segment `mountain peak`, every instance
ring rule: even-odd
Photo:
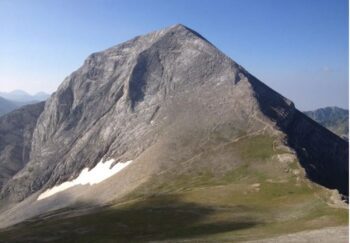
[[[15,89],[17,90],[13,90],[9,92],[9,94],[18,95],[29,95],[27,92],[19,89]]]
[[[180,24],[176,24],[166,28],[164,28],[172,31],[187,31],[193,33],[197,33],[197,32],[190,28],[184,25],[179,23]]]
[[[179,23],[171,26],[167,28],[165,28],[169,31],[176,33],[186,33],[186,32],[195,36],[206,41],[206,42],[210,43],[209,41],[200,34],[194,30],[184,25]]]
[[[190,29],[188,27],[180,23],[179,23],[172,25],[169,27],[167,28],[172,29]]]

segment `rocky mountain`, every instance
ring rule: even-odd
[[[305,114],[311,118],[336,134],[341,137],[348,139],[349,129],[349,112],[348,110],[337,107],[326,107],[324,108],[320,108],[313,111],[308,111],[304,112]]]
[[[0,116],[1,116],[17,108],[18,106],[17,104],[11,101],[4,98],[0,97]]]
[[[1,174],[0,226],[5,227],[39,215],[34,227],[25,223],[0,234],[7,241],[28,239],[35,241],[42,237],[53,240],[72,239],[77,236],[81,240],[156,240],[186,238],[246,229],[257,230],[261,227],[273,227],[265,232],[273,232],[275,225],[285,225],[279,232],[291,229],[295,231],[313,226],[313,222],[320,227],[326,222],[343,223],[345,210],[328,207],[333,203],[334,193],[325,188],[338,190],[343,196],[348,196],[348,143],[326,129],[296,109],[292,102],[271,89],[225,55],[198,33],[182,25],[175,25],[134,39],[89,56],[81,67],[66,78],[55,93],[46,102],[42,111],[42,104],[23,108],[28,122],[12,113],[0,119],[0,131],[6,131],[0,156],[2,166],[16,165],[8,174]],[[18,146],[25,156],[14,158],[5,149]],[[14,129],[6,119],[15,119],[23,129]],[[69,223],[69,236],[62,230]],[[95,219],[104,225],[103,229],[97,226]],[[118,205],[109,208],[105,205]],[[321,216],[326,220],[318,221]]]
[[[24,104],[34,103],[42,101],[45,101],[50,95],[44,92],[39,92],[33,95],[31,95],[26,92],[22,90],[14,90],[10,92],[0,92],[0,96],[12,101]]]

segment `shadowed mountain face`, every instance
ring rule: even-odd
[[[295,109],[289,109],[280,105],[283,104],[278,96],[274,97],[266,92],[269,88],[265,87],[265,91],[257,86],[255,86],[256,93],[258,94],[257,98],[262,112],[267,116],[273,119],[280,130],[286,134],[286,142],[296,153],[300,163],[304,168],[308,177],[312,180],[320,184],[329,188],[337,188],[343,195],[348,195],[348,142],[342,140],[342,139],[312,120],[301,112]],[[250,77],[253,82],[259,82],[254,77]]]
[[[278,152],[281,146],[291,154],[295,153],[310,179],[320,184],[347,194],[348,176],[348,152],[347,143],[295,109],[294,104],[265,85],[221,52],[199,34],[182,25],[177,25],[136,38],[101,52],[90,55],[81,67],[66,78],[55,93],[47,101],[38,119],[36,114],[31,121],[35,125],[30,134],[30,152],[21,163],[25,166],[11,178],[7,178],[1,188],[1,199],[6,203],[0,218],[5,226],[50,210],[65,207],[78,201],[99,205],[125,196],[156,177],[166,182],[170,177],[160,176],[170,171],[175,174],[208,170],[216,176],[242,165],[244,160],[237,155],[239,150],[228,149],[228,145],[256,136],[272,137],[273,153]],[[84,167],[93,168],[98,162],[112,158],[119,162],[134,160],[133,164],[109,180],[94,187],[84,186],[41,201],[36,201],[37,196],[45,190],[77,177]],[[193,161],[208,151],[213,151],[201,163]],[[225,149],[216,157],[210,157],[222,148]],[[6,143],[16,146],[17,141],[7,140]]]
[[[44,108],[44,102],[25,106],[1,117],[0,118],[0,188],[13,176],[26,165],[29,159],[31,148],[32,135],[38,118]]]
[[[312,111],[308,111],[304,112],[305,114],[320,124],[333,132],[339,136],[343,138],[348,139],[349,127],[349,112],[348,110],[336,107],[324,107],[326,108],[322,108]]]

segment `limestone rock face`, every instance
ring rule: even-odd
[[[233,139],[263,131],[267,133],[284,135],[288,145],[297,152],[310,178],[323,185],[335,188],[346,194],[348,170],[347,163],[347,143],[309,119],[295,108],[292,102],[277,93],[258,80],[239,65],[226,56],[196,32],[182,25],[177,25],[142,36],[89,56],[81,67],[66,78],[55,93],[46,101],[44,109],[37,121],[34,115],[31,122],[36,124],[32,134],[27,136],[31,143],[28,149],[28,164],[23,160],[24,168],[2,184],[1,197],[12,202],[18,202],[37,192],[77,177],[84,167],[92,168],[102,159],[112,158],[117,161],[140,160],[139,165],[135,162],[135,169],[128,172],[135,183],[144,181],[145,177],[175,165],[176,161],[191,158],[204,146],[213,142],[214,134]]]

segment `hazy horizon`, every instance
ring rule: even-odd
[[[6,93],[17,92],[17,91],[21,92],[25,92],[25,93],[30,95],[34,95],[40,93],[51,94],[54,92],[43,91],[29,92],[25,90],[18,88],[11,90],[1,90],[0,88],[0,93]]]
[[[64,78],[81,66],[88,55],[105,49],[137,36],[175,24],[181,23],[197,31],[252,74],[275,90],[293,101],[300,110],[311,110],[327,106],[336,106],[348,109],[348,95],[349,91],[348,78],[348,2],[344,0],[329,0],[313,1],[291,0],[282,2],[277,0],[247,1],[238,0],[232,1],[172,1],[86,1],[13,1],[5,0],[0,2],[0,16],[2,37],[0,41],[0,91],[8,91],[20,89],[32,94],[42,91],[48,93],[54,92]]]

